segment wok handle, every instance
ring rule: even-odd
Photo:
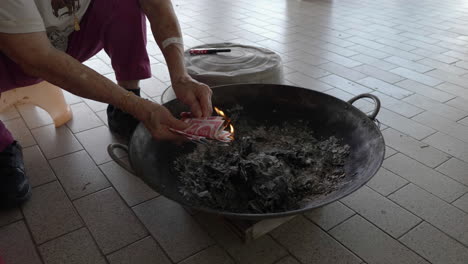
[[[115,152],[116,149],[120,149],[124,151],[128,154],[128,146],[122,144],[116,143],[111,143],[113,144],[109,144],[107,148],[108,153],[113,160],[121,167],[129,172],[133,174],[135,174],[135,173],[131,167],[131,166],[119,159]]]
[[[379,98],[376,96],[372,94],[364,93],[366,94],[361,94],[356,96],[352,98],[347,102],[350,104],[352,104],[358,100],[364,98],[369,98],[373,100],[375,104],[375,108],[373,112],[369,115],[367,116],[373,121],[375,121],[377,116],[379,112],[381,107],[381,103]]]

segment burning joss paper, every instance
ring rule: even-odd
[[[216,108],[215,109],[219,116],[215,116],[204,118],[192,118],[190,113],[182,113],[182,121],[183,121],[189,124],[189,127],[183,131],[172,129],[171,130],[186,137],[191,140],[209,139],[213,140],[217,140],[223,142],[231,142],[234,138],[234,129],[232,125],[230,120],[225,116],[224,112]],[[225,130],[229,128],[229,131]]]

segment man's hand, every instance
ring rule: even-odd
[[[169,130],[171,128],[178,130],[183,130],[187,128],[188,124],[182,121],[175,118],[169,111],[166,107],[154,103],[144,99],[138,98],[138,104],[139,106],[138,113],[140,110],[145,117],[141,120],[146,127],[154,138],[158,140],[168,140],[176,142],[182,142],[187,140],[183,137]]]
[[[213,109],[211,99],[212,94],[212,90],[205,84],[199,82],[195,80],[188,75],[178,78],[172,82],[172,86],[178,99],[183,103],[189,106],[194,117],[206,117],[211,116]]]
[[[162,44],[166,39],[174,37],[182,38],[181,30],[175,13],[172,5],[171,0],[139,0],[142,10],[149,19],[154,37],[164,56],[169,70],[173,88],[179,100],[190,106],[193,115],[197,117],[206,117],[212,115],[211,95],[212,93],[210,88],[204,84],[192,79],[187,73],[184,62],[184,47],[180,44],[173,44],[164,48]]]

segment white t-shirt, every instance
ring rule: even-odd
[[[65,51],[68,44],[68,36],[74,31],[75,19],[75,15],[79,21],[83,17],[89,5],[91,0],[0,0],[0,32],[5,33],[28,33],[46,31],[49,39],[54,46],[59,49]]]

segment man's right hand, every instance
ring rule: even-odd
[[[141,111],[145,112],[144,117],[140,119],[146,127],[154,138],[158,140],[168,140],[176,142],[183,142],[187,140],[184,137],[173,132],[168,129],[171,128],[178,130],[183,130],[187,128],[188,124],[182,121],[175,118],[166,107],[149,101],[144,99],[139,99],[144,102],[140,105],[142,106]]]

